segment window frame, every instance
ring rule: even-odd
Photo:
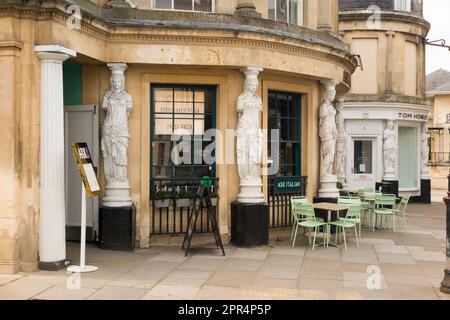
[[[278,7],[277,2],[281,0],[268,0],[268,5],[270,1],[274,1],[274,19],[270,19],[270,20],[283,22],[296,25],[303,26],[303,19],[304,7],[303,0],[297,0],[297,21],[298,22],[294,23],[290,21],[291,9],[291,0],[286,0],[287,2],[287,11],[286,15],[287,17],[286,21],[277,19],[277,9]],[[301,7],[301,16],[299,13]],[[269,4],[268,6],[268,11],[269,9]],[[269,13],[268,16],[269,18]]]
[[[194,12],[211,13],[215,13],[216,11],[216,2],[215,0],[211,0],[211,11],[203,11],[195,10],[195,0],[192,0],[192,10],[189,10],[175,9],[175,0],[168,0],[171,1],[171,7],[170,9],[162,8],[157,8],[155,5],[156,0],[151,0],[151,8],[152,10],[171,11],[190,12]]]
[[[412,12],[412,1],[410,0],[394,0],[394,9],[395,11],[408,12]]]
[[[155,89],[165,88],[169,88],[173,90],[178,89],[190,89],[193,91],[194,99],[194,106],[192,116],[194,122],[197,114],[195,111],[195,90],[202,90],[209,91],[212,93],[211,112],[203,112],[204,120],[205,121],[207,116],[211,116],[211,125],[212,129],[216,129],[217,101],[217,94],[218,90],[216,85],[206,85],[184,84],[162,84],[151,84],[150,89],[150,169],[150,179],[152,180],[161,178],[154,176],[154,171],[156,167],[162,168],[163,167],[172,168],[172,173],[166,180],[179,180],[186,179],[184,180],[194,179],[194,172],[195,168],[211,167],[211,177],[216,178],[216,163],[209,165],[197,165],[193,163],[186,165],[177,165],[173,164],[165,165],[154,165],[153,162],[154,157],[153,150],[153,143],[158,142],[171,142],[171,139],[163,138],[156,139],[154,122],[155,120],[155,114],[169,114],[164,112],[160,113],[155,113]],[[182,177],[180,178],[175,176],[175,168],[181,166],[191,167],[192,171],[190,177]],[[195,133],[195,127],[194,127],[191,141],[193,144],[197,139]],[[176,113],[174,107],[172,113],[172,120],[175,121],[177,113]],[[191,160],[193,160],[194,154],[193,150],[191,149]],[[178,113],[182,115],[188,115],[185,113]],[[203,143],[207,141],[202,138]],[[171,102],[175,105],[175,100]],[[208,130],[206,126],[204,130]],[[194,148],[194,143],[191,147]]]

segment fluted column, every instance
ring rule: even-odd
[[[65,266],[66,260],[65,215],[66,207],[65,200],[64,131],[63,71],[62,64],[68,58],[72,51],[56,46],[36,46],[35,50],[41,62],[40,93],[40,208],[39,231],[39,268],[46,270],[57,270]]]

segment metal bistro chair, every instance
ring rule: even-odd
[[[375,229],[375,217],[374,208],[371,201],[368,201],[364,198],[367,196],[374,196],[372,197],[380,196],[383,194],[379,192],[376,192],[374,188],[363,188],[358,191],[358,196],[359,196],[361,200],[362,210],[363,215],[362,217],[362,221],[367,221],[368,219],[368,226],[373,232]]]
[[[359,236],[358,233],[357,231],[357,237],[359,237],[359,241],[363,240],[362,239],[362,228],[361,211],[363,210],[362,201],[358,198],[339,198],[338,200],[338,204],[348,205],[350,208],[345,218],[341,218],[338,220],[346,220],[352,222],[356,224],[359,230]]]
[[[306,204],[297,204],[295,210],[293,210],[295,219],[294,224],[294,228],[293,241],[292,246],[295,247],[295,245],[298,229],[299,227],[303,227],[309,230],[308,236],[309,240],[311,236],[311,231],[314,230],[314,237],[312,247],[314,252],[316,242],[317,232],[318,228],[323,227],[324,237],[325,241],[325,245],[327,245],[328,238],[327,231],[328,231],[327,224],[320,218],[316,218],[314,208],[312,204],[308,203]]]
[[[394,213],[398,218],[400,223],[400,216],[402,217],[405,229],[406,231],[407,229],[406,214],[406,210],[408,206],[411,196],[411,194],[407,194],[402,196],[401,200],[396,209],[394,209]]]
[[[381,216],[381,225],[383,228],[383,216],[385,219],[385,223],[387,219],[390,216],[392,220],[393,230],[395,233],[396,231],[395,216],[396,197],[395,195],[378,195],[375,199],[375,207],[374,211],[375,217],[375,225],[377,225],[378,216]]]
[[[293,220],[294,221],[292,230],[291,235],[291,241],[293,241],[296,230],[297,221],[303,221],[309,217],[302,217],[300,211],[298,207],[304,204],[308,204],[309,202],[305,196],[298,196],[296,197],[291,197],[290,201],[292,210]]]

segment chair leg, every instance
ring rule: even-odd
[[[340,236],[339,227],[336,227],[335,243],[336,246],[338,244],[338,240]]]
[[[298,228],[298,224],[295,225],[295,230],[293,239],[292,246],[294,249],[295,245],[297,236]]]
[[[396,231],[396,227],[395,216],[395,212],[392,216],[393,224],[393,230],[395,234]]]
[[[346,237],[346,233],[345,228],[342,228],[342,231],[344,239],[345,250],[347,251],[347,246]]]
[[[355,228],[355,233],[357,245],[358,249],[360,247],[359,243],[358,234],[358,230],[356,224],[354,228]]]
[[[317,227],[315,227],[314,230],[314,234],[313,247],[313,251],[315,251],[315,247],[317,232]]]
[[[295,228],[297,224],[298,223],[294,223],[293,227],[292,228],[290,241],[292,242],[293,240],[295,229]]]
[[[406,219],[406,215],[404,213],[402,214],[405,228],[405,230],[408,230],[407,225]]]

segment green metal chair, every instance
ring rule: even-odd
[[[381,196],[383,194],[379,192],[378,192],[373,188],[363,188],[358,191],[358,196],[360,197],[362,204],[362,209],[363,207],[362,213],[363,213],[362,217],[362,221],[364,221],[368,220],[368,226],[373,232],[375,228],[375,216],[374,209],[371,202],[365,200],[365,196],[369,195],[372,196],[376,197],[377,195]]]
[[[391,219],[393,227],[393,231],[396,232],[395,216],[395,212],[394,212],[396,204],[396,195],[383,195],[379,196],[378,194],[375,199],[375,207],[374,211],[375,217],[375,223],[373,227],[377,224],[378,216],[382,217],[381,218],[381,224],[383,227],[383,218],[385,218],[385,222],[389,216]]]
[[[350,208],[345,218],[341,218],[338,220],[346,220],[355,223],[359,229],[359,234],[358,236],[358,231],[357,234],[358,237],[360,242],[362,238],[362,227],[361,212],[363,209],[362,201],[358,198],[339,198],[338,200],[338,204],[348,205]]]
[[[298,229],[299,227],[303,227],[309,230],[309,240],[311,237],[311,231],[314,230],[314,237],[312,247],[313,251],[315,250],[315,246],[317,234],[317,230],[321,227],[323,227],[324,233],[325,245],[327,245],[328,237],[327,230],[328,232],[327,224],[321,219],[316,217],[314,208],[312,204],[307,203],[307,204],[296,204],[296,210],[293,210],[294,214],[294,228],[293,241],[292,246],[295,247],[295,245]]]
[[[401,200],[396,209],[394,209],[394,213],[400,220],[400,216],[402,217],[405,229],[406,231],[407,229],[406,214],[406,210],[408,206],[411,196],[411,194],[407,194],[402,196]]]
[[[291,197],[291,200],[290,198],[292,213],[294,222],[291,234],[291,241],[293,241],[294,233],[296,229],[296,223],[298,220],[303,221],[309,217],[302,217],[301,214],[299,207],[301,205],[307,204],[309,203],[308,199],[304,196],[297,196],[295,197]]]

